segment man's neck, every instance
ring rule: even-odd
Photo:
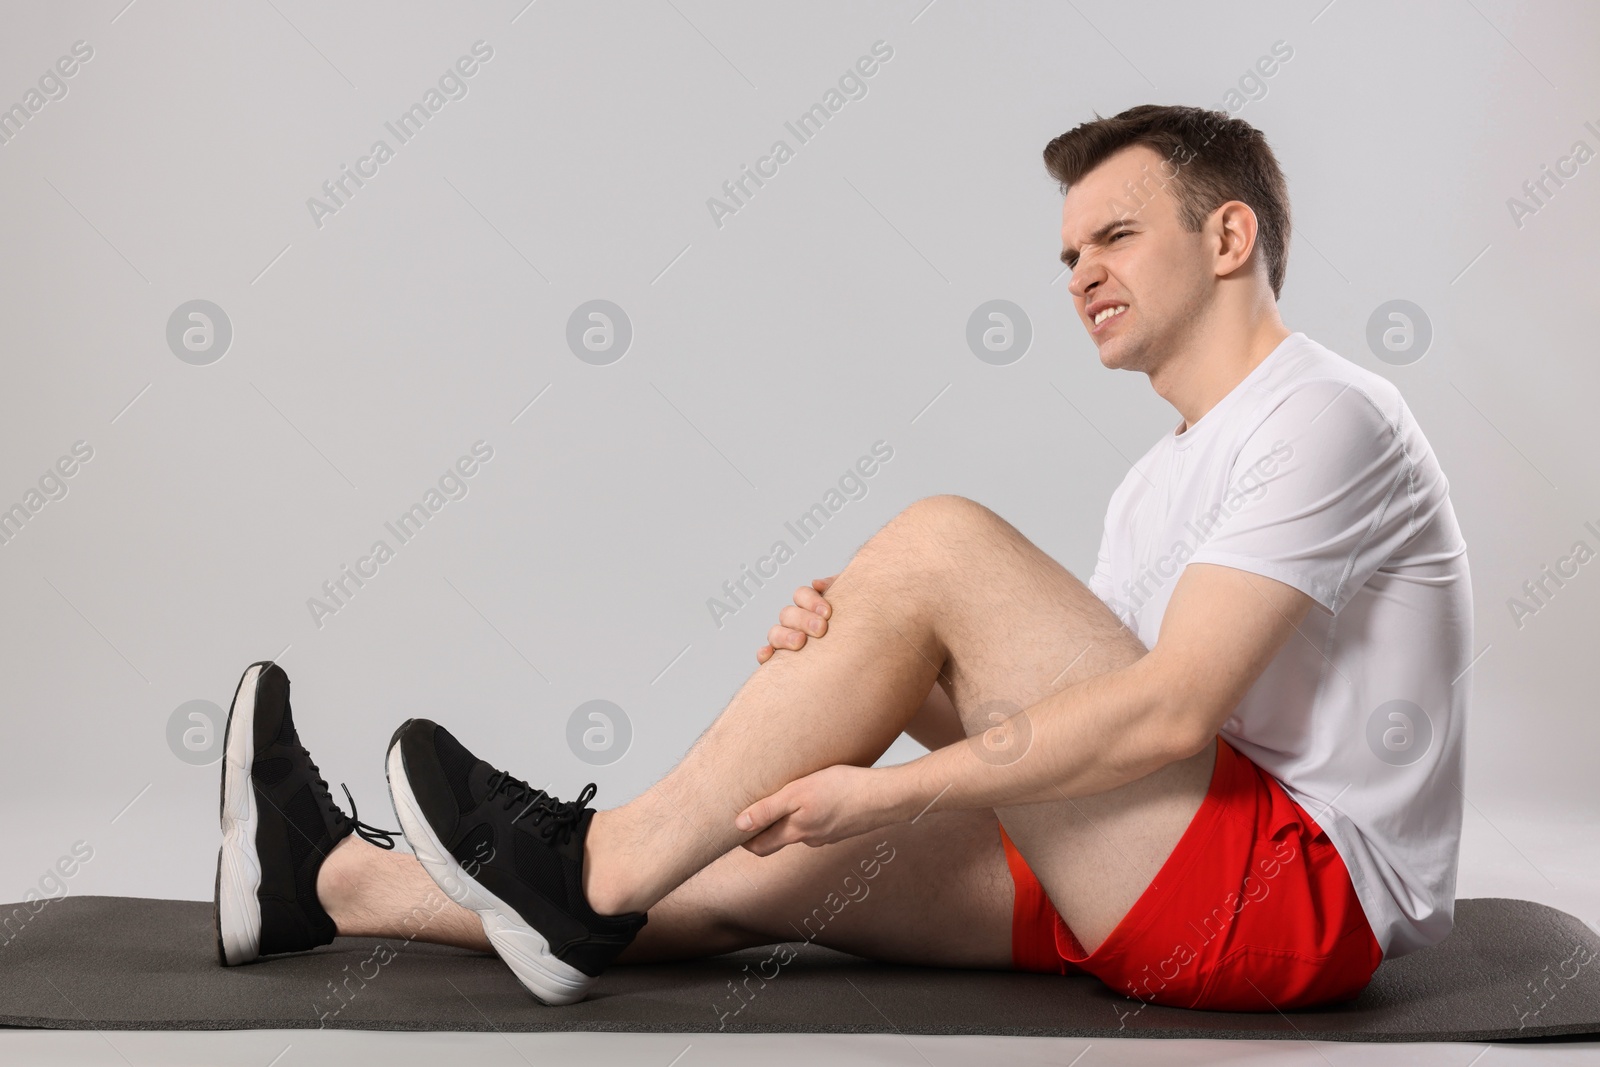
[[[1180,413],[1184,421],[1176,432],[1181,434],[1197,422],[1271,354],[1292,332],[1275,316],[1259,321],[1247,334],[1220,332],[1203,341],[1186,346],[1149,375],[1152,387]]]

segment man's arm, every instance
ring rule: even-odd
[[[1203,750],[1286,641],[1299,638],[1295,629],[1313,602],[1310,596],[1282,582],[1218,564],[1187,565],[1174,589],[1154,648],[1130,666],[1092,677],[1048,697],[994,727],[1028,739],[1026,748],[1009,763],[983,758],[976,749],[981,737],[947,746],[909,763],[883,769],[889,807],[904,819],[914,818],[935,799],[939,809],[991,807],[1053,801],[1112,790]]]

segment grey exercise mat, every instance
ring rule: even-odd
[[[1034,1036],[1405,1041],[1525,1039],[1600,1033],[1600,936],[1571,915],[1533,902],[1494,898],[1458,900],[1455,931],[1440,945],[1383,964],[1360,999],[1345,1005],[1283,1013],[1208,1012],[1144,1004],[1115,992],[1092,977],[880,965],[800,941],[783,954],[776,946],[676,964],[612,967],[582,1003],[552,1008],[534,1001],[495,956],[397,939],[344,938],[314,951],[223,969],[215,957],[211,902],[87,896],[51,902],[29,919],[26,905],[0,905],[0,1026],[68,1029],[171,1029],[341,1028],[381,1030],[905,1033]],[[732,983],[752,991],[736,1000]]]

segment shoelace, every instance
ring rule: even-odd
[[[369,843],[386,850],[392,850],[397,846],[394,837],[402,831],[388,831],[363,823],[357,819],[357,807],[346,784],[341,783],[350,804],[350,815],[346,817],[333,799],[327,783],[321,776],[317,766],[302,745],[299,750],[306,760],[326,809],[342,818],[348,818],[358,836]]]
[[[373,845],[386,850],[392,850],[397,846],[393,837],[402,831],[388,831],[363,823],[357,819],[357,807],[346,784],[341,783],[350,804],[350,813],[349,818],[357,835]],[[329,799],[331,803],[331,793]]]
[[[597,793],[597,785],[592,782],[586,785],[574,801],[561,802],[543,789],[535,789],[526,782],[515,778],[505,771],[497,771],[489,777],[486,800],[495,798],[499,794],[505,794],[504,810],[510,810],[515,804],[526,804],[512,819],[513,824],[532,813],[532,822],[539,827],[539,837],[550,843],[559,835],[562,844],[569,843],[584,809]]]

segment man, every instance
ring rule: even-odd
[[[883,527],[824,590],[796,592],[755,672],[669,775],[621,808],[592,810],[593,785],[564,803],[478,758],[440,725],[413,719],[396,730],[386,756],[392,798],[415,859],[340,811],[294,732],[282,668],[258,663],[245,672],[230,720],[218,889],[218,948],[225,964],[326,943],[336,935],[405,936],[496,951],[539,1000],[577,1001],[609,964],[685,958],[804,938],[870,958],[919,964],[1091,974],[1132,997],[1187,1007],[1268,1012],[1354,998],[1381,961],[1438,942],[1452,928],[1472,612],[1466,555],[1438,462],[1396,388],[1283,325],[1277,311],[1291,229],[1285,182],[1265,138],[1245,122],[1202,109],[1147,106],[1084,124],[1050,142],[1044,160],[1064,191],[1061,237],[1074,305],[1106,367],[1141,372],[1182,418],[1131,469],[1109,503],[1097,567],[1087,587],[982,504],[950,495],[919,500]],[[905,765],[871,766],[903,730],[931,750]]]

